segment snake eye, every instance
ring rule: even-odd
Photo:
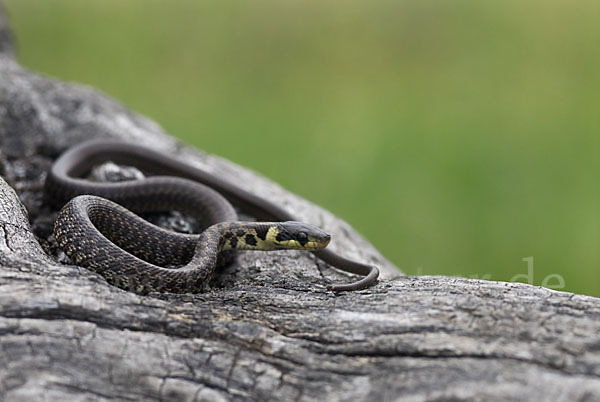
[[[296,236],[297,241],[298,241],[303,245],[307,243],[308,241],[308,237],[307,233],[303,232],[298,232]]]

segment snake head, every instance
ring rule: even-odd
[[[320,250],[326,247],[329,243],[331,238],[330,234],[315,226],[301,222],[291,221],[277,223],[274,229],[276,232],[272,238],[275,248],[280,249]]]

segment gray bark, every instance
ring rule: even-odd
[[[46,78],[23,69],[14,59],[11,36],[0,10],[0,254],[0,400],[174,400],[297,400],[301,401],[322,400],[596,400],[600,398],[600,299],[526,285],[444,277],[391,277],[400,272],[344,222],[252,172],[224,160],[187,148],[163,133],[159,126],[91,89]],[[46,202],[41,185],[51,161],[65,148],[92,137],[119,138],[153,146],[242,184],[247,189],[278,200],[303,219],[329,229],[338,241],[353,245],[340,250],[343,254],[381,266],[384,278],[375,286],[364,291],[336,294],[326,291],[327,284],[351,279],[302,252],[242,253],[236,263],[217,273],[210,292],[192,295],[156,294],[141,297],[108,285],[103,278],[85,269],[57,261],[49,230],[55,212]],[[47,244],[51,255],[45,253],[39,243]]]

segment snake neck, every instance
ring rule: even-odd
[[[277,249],[275,240],[279,232],[275,223],[236,222],[224,222],[212,226],[204,231],[202,235],[218,239],[218,252],[229,250],[254,250],[267,251]]]

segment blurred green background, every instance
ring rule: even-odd
[[[600,296],[600,161],[600,2],[534,1],[261,1],[55,0],[10,0],[5,2],[18,40],[20,61],[27,67],[65,80],[90,84],[160,123],[168,132],[192,144],[256,170],[346,219],[406,273],[457,275],[507,281],[519,274],[530,276],[521,280],[558,288],[564,279],[564,290]]]

